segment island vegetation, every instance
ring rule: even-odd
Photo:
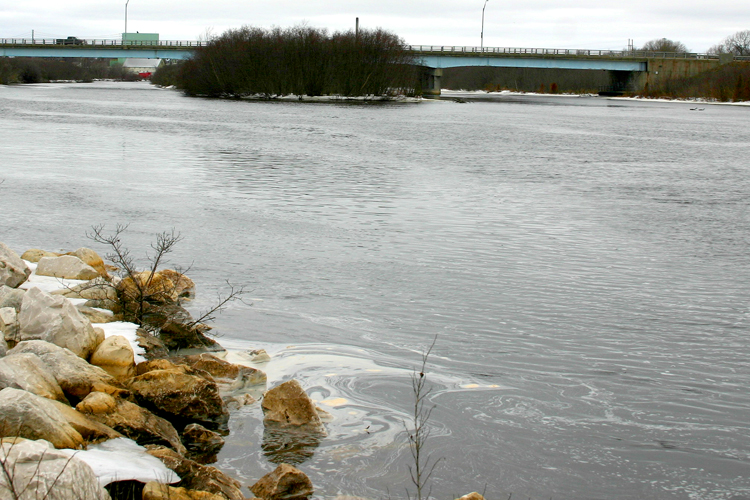
[[[206,46],[196,51],[192,58],[180,64],[165,67],[154,74],[152,80],[155,84],[176,86],[190,96],[237,97],[259,96],[266,97],[291,95],[306,96],[336,95],[341,96],[393,96],[419,93],[417,73],[414,56],[409,53],[403,40],[396,35],[381,29],[338,32],[330,34],[326,30],[302,25],[297,27],[268,29],[249,27],[229,30],[219,36],[211,38]]]
[[[130,81],[142,79],[137,75],[125,69],[121,63],[110,63],[110,59],[86,58],[64,59],[58,58],[16,57],[17,58],[3,57],[0,60],[0,84],[33,83],[43,83],[63,80],[68,81],[89,82],[99,79],[112,79]]]

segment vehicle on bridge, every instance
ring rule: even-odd
[[[80,39],[76,37],[72,36],[62,39],[56,39],[55,43],[58,45],[84,45],[86,44],[86,40]]]

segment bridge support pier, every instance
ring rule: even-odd
[[[439,96],[441,93],[441,81],[443,70],[439,68],[422,67],[420,74],[420,81],[422,89],[422,95],[427,96]]]

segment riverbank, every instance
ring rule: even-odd
[[[115,279],[96,253],[84,247],[64,255],[35,249],[23,253],[22,257],[0,242],[0,406],[3,416],[0,464],[7,473],[0,478],[0,485],[22,500],[28,484],[34,484],[34,494],[49,492],[50,498],[63,498],[81,492],[93,498],[177,498],[238,500],[246,497],[239,482],[210,465],[225,442],[230,412],[255,404],[266,389],[266,375],[260,370],[221,359],[227,353],[221,347],[201,348],[197,346],[179,353],[167,352],[157,332],[149,332],[135,323],[121,321],[124,280]],[[303,499],[313,494],[312,484],[302,472],[281,462],[278,468],[249,487],[254,494],[270,500],[288,494],[287,488],[298,489],[296,498]],[[315,431],[324,433],[317,411],[304,393],[282,398],[276,410],[292,416],[297,410],[286,406],[306,404],[318,426]],[[185,284],[184,276],[160,270],[157,280],[164,291],[168,274],[174,283]],[[162,314],[169,309],[174,324],[176,301],[163,301],[153,307]],[[245,356],[256,362],[268,361],[263,351]],[[267,415],[266,427],[273,427],[274,419]],[[271,400],[279,388],[264,393]],[[24,462],[31,462],[32,469],[24,468]]]

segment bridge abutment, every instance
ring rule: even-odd
[[[443,70],[440,68],[421,67],[420,76],[420,81],[422,89],[422,95],[427,96],[439,96],[441,93],[441,83]]]

